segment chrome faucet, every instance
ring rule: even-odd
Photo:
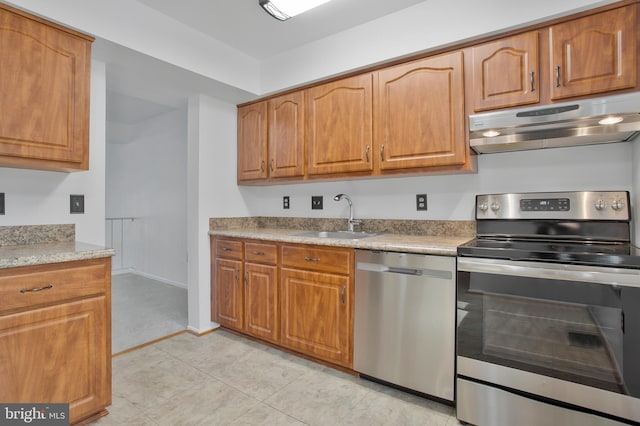
[[[362,223],[362,221],[354,218],[354,211],[353,204],[349,196],[345,194],[338,194],[333,197],[334,201],[339,201],[343,199],[347,200],[349,207],[348,232],[354,232],[354,225],[358,225]]]

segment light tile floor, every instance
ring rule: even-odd
[[[406,393],[349,375],[224,331],[218,331],[199,337],[185,333],[113,358],[113,405],[109,408],[110,414],[94,423],[99,426],[112,425],[311,425],[388,425],[453,426],[458,424],[452,407]]]

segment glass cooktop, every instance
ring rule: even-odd
[[[640,249],[627,243],[598,243],[580,242],[525,240],[478,238],[458,247],[458,256],[502,259],[520,261],[534,261],[614,267],[640,269]]]

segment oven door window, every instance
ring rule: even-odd
[[[640,288],[606,284],[463,271],[458,273],[458,355],[604,389],[614,392],[640,397],[640,303]]]

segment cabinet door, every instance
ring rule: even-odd
[[[378,73],[377,132],[376,147],[380,170],[465,164],[466,159],[466,147],[464,115],[463,57],[461,51],[417,61],[383,70]]]
[[[238,108],[238,118],[237,129],[238,127],[237,177],[238,181],[248,180],[267,179],[267,102],[260,102],[258,103],[244,106]]]
[[[306,91],[306,110],[308,171],[309,175],[316,175],[349,172],[368,171],[372,170],[371,152],[372,144],[372,74],[365,74],[311,88]]]
[[[317,272],[283,268],[281,272],[281,294],[280,298],[282,330],[281,343],[285,346],[331,362],[352,368],[352,315],[350,281],[349,277]]]
[[[246,332],[257,337],[276,342],[278,341],[279,333],[279,327],[277,311],[278,291],[277,270],[277,266],[245,263],[245,326]]]
[[[304,175],[305,146],[304,141],[304,91],[298,91],[272,99],[268,101],[268,114],[269,128],[268,132],[269,174],[271,178],[302,176]]]
[[[107,298],[104,295],[39,309],[0,316],[0,375],[2,382],[0,389],[0,400],[4,403],[31,403],[36,402],[69,403],[71,423],[94,414],[111,404],[111,382],[110,323],[110,317],[107,312]]]
[[[567,22],[550,27],[550,67],[551,83],[550,87],[551,99],[559,99],[620,89],[635,87],[636,83],[637,49],[636,4]]]
[[[526,33],[501,39],[496,41],[473,47],[471,51],[473,68],[472,72],[473,92],[473,105],[474,111],[480,111],[535,103],[539,102],[539,31],[532,31]]]
[[[0,68],[2,75],[0,79],[0,158],[0,164],[9,166],[58,170],[89,169],[89,91],[91,44],[89,40],[33,19],[4,10],[4,5],[0,10]]]
[[[217,258],[216,263],[217,314],[218,316],[217,322],[224,326],[238,330],[242,330],[244,317],[243,302],[242,267],[242,261]]]

